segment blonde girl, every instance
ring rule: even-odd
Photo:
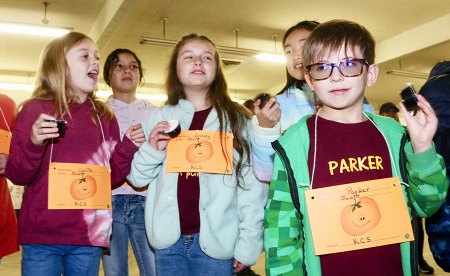
[[[22,275],[73,275],[98,275],[99,263],[103,248],[108,247],[112,221],[110,209],[48,209],[49,183],[49,162],[92,164],[110,167],[112,184],[120,183],[128,173],[132,156],[144,140],[142,130],[132,126],[121,144],[118,124],[110,109],[94,95],[97,84],[100,70],[98,53],[94,42],[84,34],[75,31],[50,42],[43,51],[37,78],[36,87],[30,100],[23,104],[18,115],[13,135],[11,153],[6,168],[6,175],[15,185],[25,185],[25,192],[19,220],[19,242],[22,246]],[[59,131],[55,119],[64,120],[63,131]]]

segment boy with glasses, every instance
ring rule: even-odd
[[[363,112],[363,104],[365,87],[374,85],[378,74],[378,68],[375,63],[375,43],[371,34],[363,27],[353,22],[341,20],[332,20],[317,27],[307,39],[302,52],[305,69],[305,81],[323,104],[316,114],[304,117],[294,125],[278,140],[273,143],[276,154],[265,217],[265,231],[266,271],[268,275],[410,275],[417,270],[411,241],[389,242],[375,246],[370,245],[371,228],[361,233],[352,219],[349,226],[354,232],[348,231],[342,214],[340,223],[332,225],[331,237],[344,229],[354,240],[369,243],[366,248],[353,247],[349,250],[316,254],[315,236],[325,227],[311,229],[312,221],[335,220],[333,211],[323,212],[320,218],[311,216],[313,204],[317,209],[326,208],[325,204],[314,205],[306,195],[318,190],[328,191],[344,184],[353,185],[371,180],[386,181],[393,177],[398,177],[401,184],[400,196],[404,207],[422,217],[426,217],[437,211],[445,199],[448,187],[443,160],[436,152],[432,143],[432,139],[437,127],[437,119],[429,103],[419,95],[418,104],[421,110],[414,116],[401,106],[409,133],[410,141],[406,141],[404,147],[401,142],[407,135],[406,131],[398,122],[370,113]],[[371,205],[372,211],[377,203],[365,203],[362,196],[352,194],[355,199],[352,212],[359,212],[358,220],[369,223],[377,219],[373,212],[361,212],[365,204]],[[388,201],[378,202],[380,209],[398,208]],[[410,221],[406,212],[403,223],[409,225]],[[398,225],[388,225],[388,229],[395,229]],[[405,167],[408,175],[400,174]],[[367,186],[375,191],[379,186]],[[381,216],[382,224],[385,218]]]
[[[321,105],[317,98],[315,99],[304,78],[304,68],[301,53],[305,42],[310,33],[319,25],[318,21],[304,20],[290,27],[284,34],[282,44],[284,50],[286,61],[286,73],[287,81],[285,85],[277,95],[273,97],[263,106],[257,97],[253,103],[254,109],[254,116],[252,120],[252,154],[253,158],[252,163],[256,177],[261,181],[266,182],[270,182],[275,152],[271,146],[271,142],[277,140],[286,129],[298,121],[302,116],[313,113]],[[363,106],[363,111],[374,112],[373,108],[366,100]]]

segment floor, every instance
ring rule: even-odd
[[[3,258],[0,267],[0,275],[5,276],[20,276],[20,252],[19,252]],[[424,257],[428,262],[435,270],[434,276],[441,276],[448,275],[444,271],[437,266],[433,259],[427,243],[424,246]],[[252,268],[256,273],[261,275],[265,275],[264,268],[264,254],[262,254],[258,260],[258,261]],[[134,276],[134,275],[138,276],[139,272],[135,261],[133,257],[129,259],[130,276]],[[133,256],[131,246],[129,246],[129,255]],[[101,272],[100,275],[103,275],[103,271],[102,267],[100,268]]]

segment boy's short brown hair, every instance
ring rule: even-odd
[[[369,31],[364,27],[354,22],[343,20],[332,20],[321,24],[314,29],[306,41],[302,53],[304,66],[309,65],[322,58],[329,53],[338,52],[344,44],[345,49],[351,49],[354,51],[357,46],[363,54],[363,58],[370,64],[375,63],[375,40]]]

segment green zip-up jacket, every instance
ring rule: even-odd
[[[309,218],[306,206],[304,192],[309,189],[310,181],[308,166],[309,135],[306,122],[311,115],[307,115],[287,130],[283,136],[272,144],[276,152],[272,178],[269,191],[269,196],[265,211],[264,245],[266,254],[266,275],[321,275],[320,257],[315,255]],[[419,217],[428,217],[437,211],[445,200],[448,187],[448,182],[442,157],[436,153],[434,146],[423,152],[414,154],[411,144],[408,140],[404,147],[409,188],[402,184],[405,198],[411,213],[411,206]],[[392,154],[394,159],[392,173],[394,177],[396,170],[400,175],[400,166],[401,158],[400,152],[402,137],[407,134],[405,128],[390,118],[383,117],[370,113],[365,114],[375,123],[387,139]],[[412,252],[414,243],[405,242],[400,244],[404,275],[415,275],[417,268]],[[298,198],[300,205],[300,212],[295,209],[291,195],[289,182],[297,187],[297,191],[293,196]],[[398,174],[399,179],[405,180]]]

